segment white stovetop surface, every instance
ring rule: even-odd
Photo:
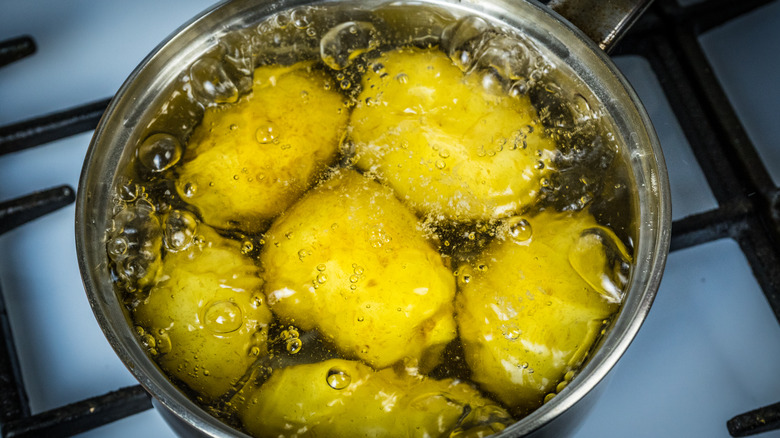
[[[729,437],[724,422],[739,413],[780,401],[780,325],[774,318],[737,243],[727,239],[672,253],[655,304],[635,341],[610,375],[604,393],[575,437]],[[181,24],[211,4],[208,0],[110,2],[98,0],[0,0],[0,41],[24,34],[33,35],[38,45],[37,54],[0,69],[0,126],[111,96],[142,58]],[[93,317],[82,288],[75,256],[73,205],[0,236],[0,283],[8,306],[32,410],[36,413],[136,383],[113,353]],[[780,2],[707,34],[702,39],[719,76],[729,81],[726,87],[776,181],[780,178],[780,131],[776,118],[780,87],[776,82],[777,52],[780,47]],[[717,206],[649,67],[643,59],[628,57],[616,61],[640,93],[659,133],[670,171],[675,220]],[[91,133],[85,133],[30,150],[0,157],[0,201],[62,184],[75,186]],[[156,412],[151,410],[84,434],[88,437],[174,436]],[[780,437],[779,431],[761,437]]]

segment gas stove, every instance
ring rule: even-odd
[[[725,437],[762,429],[755,416],[741,414],[780,402],[780,195],[780,124],[777,116],[780,91],[776,72],[780,70],[780,1],[686,1],[658,0],[614,52],[612,57],[634,86],[652,118],[662,144],[670,174],[674,222],[672,250],[657,298],[638,336],[603,385],[602,394],[575,437]],[[26,35],[32,37],[5,44],[24,52],[36,45],[35,53],[0,68],[0,294],[0,327],[13,335],[7,342],[15,353],[0,360],[0,368],[19,378],[0,380],[2,436],[165,437],[175,436],[109,346],[93,316],[81,283],[75,253],[73,193],[93,128],[111,96],[140,61],[171,32],[213,2],[206,0],[107,2],[103,1],[5,0],[0,8],[0,42]],[[24,224],[14,222],[29,206],[31,217],[39,210],[57,210]],[[777,426],[779,406],[761,412],[773,416]],[[52,188],[56,189],[29,199],[31,193]],[[780,437],[778,429],[759,436]]]

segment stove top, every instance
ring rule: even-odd
[[[636,89],[653,120],[665,154],[671,181],[674,226],[673,248],[656,301],[636,339],[605,382],[602,395],[575,437],[728,437],[727,421],[738,414],[780,402],[780,284],[777,219],[780,214],[777,189],[780,179],[780,125],[777,118],[780,93],[776,72],[780,70],[780,1],[728,1],[680,2],[658,0],[632,33],[615,49],[614,60]],[[79,275],[74,244],[74,208],[72,204],[0,235],[0,290],[4,298],[30,413],[41,414],[126,387],[129,400],[142,412],[80,434],[84,437],[175,436],[143,394],[134,392],[137,383],[112,351],[92,315]],[[93,126],[105,103],[144,56],[177,27],[212,3],[205,0],[106,2],[98,0],[3,2],[0,18],[0,41],[30,34],[38,48],[35,54],[0,68],[0,151],[9,125],[79,106],[69,123],[83,116],[86,126]],[[92,131],[80,126],[75,135],[0,156],[0,203],[63,184],[75,188]],[[100,408],[106,398],[98,403],[79,405],[80,409]],[[779,430],[759,435],[780,438]],[[82,105],[98,102],[86,111]],[[58,195],[68,199],[67,188]]]

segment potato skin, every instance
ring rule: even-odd
[[[363,77],[361,94],[351,116],[349,139],[355,146],[357,167],[366,172],[375,172],[379,179],[394,189],[400,198],[420,214],[458,221],[499,219],[508,216],[534,203],[543,181],[552,168],[556,145],[542,134],[543,128],[528,97],[494,94],[480,85],[484,74],[477,72],[465,74],[443,53],[437,50],[402,48],[385,53],[373,62],[373,67]]]
[[[603,269],[605,262],[602,249],[594,246],[583,248],[582,243],[591,244],[590,240],[579,240],[587,230],[603,230],[588,212],[576,213],[543,212],[527,220],[532,230],[531,239],[516,240],[509,237],[495,240],[472,266],[459,267],[459,288],[456,306],[458,327],[467,362],[472,370],[472,379],[518,413],[527,413],[539,406],[547,394],[554,392],[566,373],[575,369],[580,365],[603,326],[603,321],[616,311],[618,305],[610,302],[575,271],[571,263],[578,263],[580,257],[590,257],[601,261],[599,268]]]
[[[268,329],[272,316],[261,291],[262,280],[258,277],[258,269],[250,259],[240,254],[239,243],[221,237],[202,223],[197,231],[203,241],[199,245],[193,244],[188,250],[167,253],[163,260],[163,276],[152,288],[147,298],[135,307],[133,314],[136,326],[154,338],[154,359],[162,369],[194,390],[206,402],[213,400],[228,391],[258,357],[266,354]]]
[[[438,363],[441,350],[456,334],[453,305],[455,289],[454,277],[419,229],[416,217],[397,200],[389,189],[353,171],[343,171],[315,189],[276,220],[265,235],[266,243],[260,257],[266,280],[264,289],[271,309],[283,321],[304,330],[317,329],[347,357],[360,359],[377,368],[383,368],[405,358],[420,360],[420,367],[429,368]]]
[[[481,396],[477,390],[467,384],[451,379],[437,380],[396,372],[392,367],[376,372],[361,362],[333,359],[324,362],[289,367],[275,371],[265,384],[249,395],[240,414],[246,429],[256,437],[409,437],[447,436],[455,430],[463,437],[483,437],[497,432],[513,421],[508,413],[495,403]]]
[[[343,99],[335,90],[331,79],[323,72],[312,69],[313,62],[302,62],[289,66],[265,66],[255,69],[253,91],[235,104],[208,108],[201,123],[192,134],[182,165],[178,168],[177,191],[184,200],[196,207],[207,224],[222,229],[240,228],[244,232],[258,232],[313,184],[319,173],[335,160],[341,140],[345,133],[348,115]]]

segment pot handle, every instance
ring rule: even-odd
[[[630,27],[649,6],[653,0],[551,0],[547,5],[552,9],[567,19],[581,30],[602,48],[605,52],[609,52]]]

